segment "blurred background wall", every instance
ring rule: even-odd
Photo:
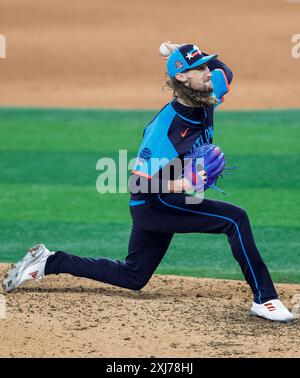
[[[300,59],[293,59],[291,52],[293,45],[291,39],[294,34],[300,33],[300,2],[293,0],[227,0],[192,0],[185,2],[166,0],[109,0],[54,0],[50,2],[41,0],[0,0],[0,34],[5,35],[7,43],[7,59],[0,59],[0,106],[32,106],[126,108],[160,108],[170,97],[170,93],[162,90],[164,80],[165,64],[158,54],[159,44],[167,40],[178,43],[196,43],[204,52],[215,53],[231,67],[235,75],[231,90],[224,107],[228,109],[261,108],[281,108],[300,107]]]

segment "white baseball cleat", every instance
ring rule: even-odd
[[[25,281],[34,279],[34,280],[42,278],[44,275],[44,269],[46,264],[47,258],[56,252],[51,252],[42,244],[37,244],[37,245],[29,249],[28,254],[16,264],[12,264],[10,269],[4,277],[3,286],[4,291],[8,293],[12,291],[19,286]]]
[[[288,322],[294,319],[294,317],[292,313],[287,309],[279,299],[274,299],[266,302],[262,304],[258,304],[254,302],[251,308],[251,314],[273,321]]]

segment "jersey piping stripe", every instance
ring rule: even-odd
[[[146,203],[146,201],[144,200],[132,200],[132,198],[129,202],[129,205],[132,206],[138,206]]]
[[[200,124],[203,122],[195,121],[194,121],[183,116],[177,112],[176,111],[173,105],[172,104],[173,101],[172,101],[168,104],[171,105],[172,109],[176,115],[183,119],[184,120],[189,122],[193,124]],[[206,113],[205,111],[205,115],[206,117]]]
[[[208,216],[215,217],[223,219],[228,220],[234,224],[237,230],[239,238],[242,248],[244,255],[248,264],[255,283],[256,289],[257,289],[259,294],[258,299],[260,305],[261,303],[261,292],[258,286],[258,284],[252,267],[246,252],[244,246],[240,233],[239,228],[236,222],[230,218],[224,216],[213,214],[198,211],[187,209],[172,205],[168,204],[168,203],[161,199],[160,195],[158,195],[159,200],[164,204],[167,206],[178,209],[184,211]]]
[[[184,120],[189,122],[193,124],[200,124],[203,122],[193,121],[181,115],[174,110],[174,111],[176,114],[177,115]]]
[[[134,170],[132,170],[132,173],[136,174],[140,176],[142,176],[146,178],[151,179],[152,177],[152,176],[140,171]]]

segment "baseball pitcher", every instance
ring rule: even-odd
[[[279,299],[268,270],[256,246],[247,214],[245,210],[231,203],[208,199],[193,203],[188,200],[194,193],[204,191],[216,183],[217,176],[221,173],[224,167],[224,158],[220,149],[213,145],[214,127],[214,110],[224,102],[224,97],[228,92],[233,75],[230,69],[215,54],[211,55],[204,53],[195,44],[184,44],[180,45],[167,42],[160,46],[160,52],[166,61],[168,78],[166,83],[173,92],[173,99],[163,107],[153,120],[145,127],[142,139],[130,180],[130,196],[129,206],[132,219],[132,229],[128,249],[128,254],[124,261],[101,258],[96,259],[80,257],[63,251],[50,252],[43,244],[39,244],[29,250],[26,256],[9,270],[4,280],[4,290],[9,293],[28,279],[37,279],[46,275],[66,273],[79,277],[83,277],[134,290],[139,290],[145,286],[164,256],[175,233],[193,233],[226,234],[233,256],[239,264],[243,274],[253,293],[252,314],[271,320],[286,322],[292,320],[293,316]],[[199,169],[194,163],[182,174],[169,169],[171,163],[176,159],[184,163],[187,156],[194,157],[193,152],[198,150],[205,161]]]

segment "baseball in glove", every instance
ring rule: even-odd
[[[225,194],[225,192],[216,186],[216,182],[220,176],[223,178],[226,163],[225,156],[218,145],[212,144],[204,144],[199,147],[197,147],[188,153],[184,157],[184,177],[189,180],[195,189],[196,192],[201,192],[206,190],[209,188],[219,191]],[[205,184],[198,173],[204,169],[207,175],[207,179]]]

